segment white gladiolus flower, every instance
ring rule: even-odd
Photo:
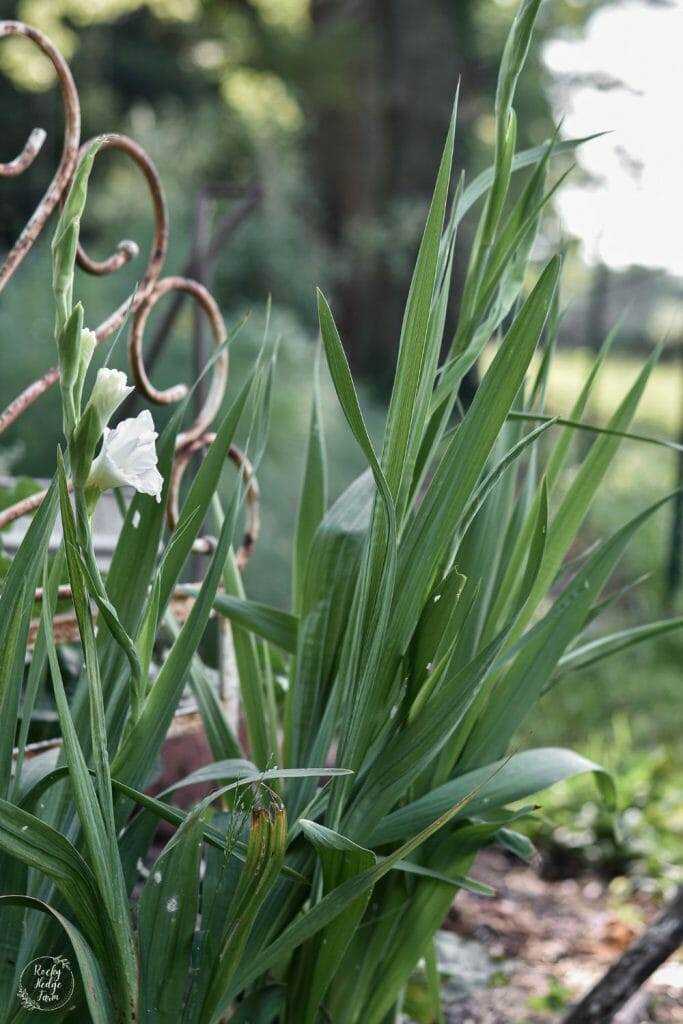
[[[157,468],[157,455],[154,442],[157,437],[151,413],[145,409],[135,417],[124,420],[113,429],[105,427],[101,450],[93,462],[86,486],[101,491],[127,485],[142,493],[154,496],[159,503],[164,480]]]
[[[89,404],[94,406],[99,416],[101,424],[106,425],[113,413],[128,395],[134,390],[133,386],[128,386],[126,373],[118,370],[105,367],[98,370],[96,380],[89,399]]]

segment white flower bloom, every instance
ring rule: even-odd
[[[125,373],[119,370],[104,367],[98,370],[96,380],[90,396],[89,403],[95,407],[99,416],[101,424],[105,425],[123,400],[135,389],[127,384],[127,377]]]
[[[105,427],[101,450],[92,464],[87,485],[100,491],[127,485],[142,493],[152,495],[159,503],[163,484],[163,478],[157,468],[157,455],[154,442],[157,436],[150,410],[143,410],[137,417],[124,420],[113,429]]]

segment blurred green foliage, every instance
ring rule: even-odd
[[[595,735],[585,748],[590,757],[599,757],[606,768],[614,773],[618,792],[618,812],[614,815],[596,802],[594,792],[580,780],[562,783],[543,797],[543,813],[523,828],[545,852],[550,872],[572,874],[584,867],[604,872],[612,880],[611,888],[616,897],[626,897],[638,891],[648,894],[669,895],[683,880],[683,809],[680,798],[683,785],[683,767],[671,748],[661,744],[645,749],[637,741],[628,716],[622,714],[614,717],[609,729],[601,736]]]

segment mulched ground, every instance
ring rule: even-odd
[[[612,900],[604,880],[594,877],[547,882],[536,868],[512,863],[504,854],[491,849],[480,856],[472,875],[496,887],[498,898],[488,899],[461,892],[445,926],[460,936],[481,943],[490,957],[501,963],[500,981],[507,975],[507,985],[493,983],[445,1006],[449,1024],[547,1024],[561,1020],[568,1004],[586,992],[660,909],[651,901],[643,900],[619,908]],[[683,954],[663,965],[638,997],[615,1020],[615,1024],[683,1024]]]

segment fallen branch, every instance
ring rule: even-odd
[[[679,886],[675,896],[644,934],[629,948],[594,987],[570,1012],[565,1018],[563,1024],[609,1024],[617,1012],[667,958],[674,953],[683,942],[683,886]]]

